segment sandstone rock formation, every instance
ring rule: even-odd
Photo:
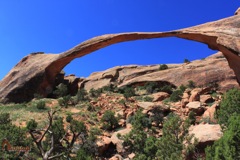
[[[196,147],[201,154],[203,154],[206,147],[206,146],[211,145],[217,140],[221,138],[223,134],[223,133],[219,124],[198,124],[200,125],[191,126],[189,129],[189,134],[193,134],[196,139],[197,139],[198,143]]]
[[[222,54],[223,53],[218,52],[218,53],[206,58],[203,60],[197,60],[192,62],[188,64],[172,64],[168,65],[169,69],[165,70],[159,70],[159,65],[143,66],[132,66],[134,65],[126,66],[120,66],[109,69],[105,71],[99,72],[94,73],[87,78],[83,80],[79,83],[80,88],[84,88],[88,91],[92,88],[96,89],[101,88],[109,84],[113,84],[119,87],[130,85],[141,85],[148,81],[161,83],[166,82],[174,86],[187,85],[189,80],[195,81],[197,87],[198,86],[214,85],[215,82],[219,84],[219,90],[224,91],[230,88],[237,87],[236,77],[233,72],[228,65],[227,61]],[[200,92],[204,92],[203,88],[197,88],[192,91],[190,101],[198,101]]]
[[[56,75],[69,63],[76,58],[81,57],[92,52],[112,44],[128,41],[143,39],[159,38],[172,36],[196,41],[207,44],[212,49],[221,51],[227,59],[230,66],[234,71],[240,83],[240,56],[239,58],[240,50],[240,15],[236,14],[235,16],[230,17],[220,20],[184,29],[166,32],[139,32],[131,33],[109,34],[96,37],[86,41],[67,51],[59,54],[41,54],[43,52],[31,54],[23,58],[4,78],[0,83],[0,98],[2,103],[11,102],[21,102],[31,100],[35,92],[45,96],[51,92],[55,82]]]

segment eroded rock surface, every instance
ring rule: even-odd
[[[237,81],[233,71],[228,65],[227,61],[224,57],[221,52],[219,52],[202,60],[197,60],[192,62],[188,64],[172,64],[168,65],[169,69],[165,70],[159,70],[159,65],[143,66],[132,66],[134,65],[126,66],[120,66],[109,69],[105,71],[99,72],[94,73],[84,80],[80,82],[79,86],[80,86],[88,91],[92,88],[96,89],[101,88],[109,84],[113,84],[119,87],[130,85],[141,85],[147,82],[157,82],[162,83],[166,82],[174,86],[187,85],[189,80],[192,80],[198,86],[214,85],[214,83],[219,84],[219,91],[225,91],[229,89],[229,88],[238,87]],[[201,88],[197,88],[192,91],[189,101],[198,101],[200,92],[203,92]]]
[[[220,20],[188,28],[166,32],[137,32],[131,33],[109,34],[96,37],[86,41],[65,52],[58,54],[45,54],[39,53],[35,54],[31,54],[21,60],[3,79],[0,83],[0,94],[1,102],[5,103],[8,102],[22,102],[30,100],[33,98],[34,93],[38,93],[45,96],[51,92],[55,82],[56,75],[69,63],[76,58],[81,57],[92,52],[116,43],[135,40],[168,37],[177,37],[196,41],[207,44],[212,49],[221,51],[227,59],[230,66],[233,69],[238,80],[240,83],[240,56],[239,58],[240,50],[240,15],[236,14],[235,16],[230,17]]]

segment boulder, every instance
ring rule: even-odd
[[[98,148],[98,152],[101,156],[107,149],[108,151],[109,146],[111,142],[111,139],[109,137],[103,136],[103,138],[102,136],[98,142],[97,140],[97,144],[96,142]]]
[[[124,135],[128,134],[131,130],[131,126],[129,126],[126,128],[113,133],[111,137],[111,142],[115,145],[116,145],[117,152],[120,153],[124,152],[123,144],[123,140],[119,139],[117,135]]]
[[[207,109],[204,113],[202,117],[202,119],[207,119],[211,122],[217,123],[216,122],[218,121],[216,120],[214,115],[215,115],[216,108],[218,107],[218,104],[213,104],[212,106]]]
[[[115,155],[108,160],[124,160],[122,156],[118,154]]]
[[[160,101],[161,101],[169,97],[169,94],[165,92],[158,92],[153,94],[152,93],[153,98],[153,102]]]
[[[198,143],[200,145],[212,144],[215,141],[221,138],[223,134],[223,133],[219,124],[198,124],[200,125],[190,126],[189,130],[189,134],[193,134],[196,139],[197,137]]]
[[[214,100],[211,95],[200,95],[200,102],[203,103],[210,103],[214,102]]]
[[[137,106],[141,108],[145,111],[147,112],[151,110],[155,105],[153,102],[139,102],[138,101]]]
[[[191,91],[191,95],[189,99],[189,102],[198,101],[200,100],[200,92],[203,90],[199,88],[196,88]]]
[[[193,111],[198,115],[202,115],[204,111],[204,109],[201,104],[201,102],[197,101],[193,101],[195,102],[190,102],[185,106],[189,108],[189,111]]]

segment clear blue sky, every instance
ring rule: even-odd
[[[110,33],[145,31],[165,31],[187,27],[207,22],[216,20],[233,15],[235,11],[239,6],[239,0],[230,1],[228,0],[145,0],[21,0],[0,0],[0,53],[1,57],[0,62],[0,79],[2,79],[15,64],[19,62],[22,58],[32,52],[42,51],[46,53],[57,53],[62,52],[71,48],[79,43],[95,36]],[[122,65],[137,64],[142,65],[168,63],[182,63],[184,58],[191,60],[202,58],[216,52],[208,49],[206,45],[190,41],[174,38],[143,40],[131,42],[120,43],[100,50],[74,61],[64,69],[68,75],[71,73],[81,76],[87,77],[91,72],[104,70],[115,66]]]

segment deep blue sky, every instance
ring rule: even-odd
[[[227,0],[169,0],[165,1],[161,0],[21,0],[2,0],[0,3],[0,51],[1,58],[0,69],[0,79],[2,79],[15,64],[19,62],[22,58],[32,52],[42,51],[46,53],[57,53],[62,52],[71,48],[79,43],[95,36],[110,33],[145,31],[165,31],[187,27],[232,16],[239,5],[238,0],[231,1]],[[206,45],[190,41],[173,38],[144,40],[121,43],[100,50],[74,61],[64,69],[67,74],[73,73],[79,76],[86,76],[95,71],[99,71],[120,65],[138,64],[142,65],[168,63],[182,63],[184,58],[191,60],[202,58],[216,52],[208,49]]]

